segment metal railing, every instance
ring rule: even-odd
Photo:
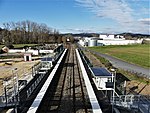
[[[8,81],[3,83],[4,87],[4,92],[0,97],[0,107],[10,107],[15,106],[19,104],[19,91],[26,86],[19,86],[18,84],[18,80],[17,73],[14,73],[14,76]],[[33,66],[31,71],[29,75],[28,73],[27,76],[32,76],[32,78],[37,74],[39,73],[41,68],[48,67],[49,67],[49,69],[51,68],[48,63],[43,63],[42,65],[42,61],[41,63],[39,63]],[[27,97],[29,97],[40,82],[44,76],[44,74],[40,74],[37,78],[37,79],[31,86],[27,91]],[[47,70],[43,70],[46,71],[47,73]],[[29,79],[28,83],[30,81]]]
[[[113,104],[117,106],[119,106],[130,109],[135,109],[143,113],[150,113],[150,99],[147,98],[147,97],[140,95],[120,95],[118,98],[118,96],[114,98],[114,103]]]

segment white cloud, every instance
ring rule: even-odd
[[[80,2],[80,5],[85,7],[89,9],[90,11],[95,13],[98,17],[102,17],[109,18],[115,20],[122,25],[126,24],[128,22],[133,21],[132,15],[132,11],[133,11],[128,5],[127,3],[122,0],[76,0],[79,4]]]
[[[100,18],[107,18],[115,21],[120,24],[119,28],[121,28],[121,25],[124,32],[131,31],[138,32],[142,31],[144,33],[149,33],[149,29],[148,29],[146,24],[148,24],[148,23],[147,19],[141,20],[139,21],[137,18],[141,17],[142,14],[140,11],[141,15],[138,15],[138,17],[135,17],[135,15],[137,12],[136,13],[134,8],[133,10],[131,7],[132,4],[130,4],[131,2],[136,4],[139,0],[107,0],[74,0],[81,6],[87,8],[87,9],[95,14]],[[145,1],[147,2],[147,0],[142,0]]]
[[[69,29],[65,29],[72,32],[73,33],[90,33],[95,32],[91,29],[83,29],[75,28],[71,28]]]
[[[139,19],[140,22],[147,25],[150,25],[150,18],[146,18],[142,19]]]

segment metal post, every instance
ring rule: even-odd
[[[33,69],[33,65],[32,68],[32,78],[34,76]]]
[[[140,111],[140,94],[138,97],[138,111]]]
[[[113,94],[114,90],[112,90],[112,95],[111,93],[112,97],[112,113],[113,113],[114,105],[114,99]]]
[[[16,85],[17,89],[17,93],[18,99],[17,97],[17,102],[21,101],[20,100],[19,95],[20,97],[19,93],[19,89],[18,78],[18,74],[16,74],[16,81],[17,87]]]
[[[114,101],[115,95],[115,85],[116,77],[116,73],[115,69],[111,69],[112,73],[113,83],[113,93],[112,97],[113,95],[112,100],[112,113],[113,113],[114,105],[114,103],[115,99]]]
[[[7,81],[4,81],[3,79],[4,89],[5,97],[6,103],[6,107],[8,102],[7,101],[7,86],[6,88],[7,84]],[[5,83],[4,84],[4,82],[5,82]]]
[[[105,97],[107,97],[107,89],[105,92]]]
[[[15,79],[16,77],[16,86],[18,81],[17,80],[17,76],[15,76],[14,70],[17,70],[17,68],[14,68],[12,71],[13,77],[13,81],[14,93],[14,100],[15,106],[14,110],[15,108],[15,113],[17,113],[17,105],[16,107],[17,100],[16,95],[17,93],[16,92]]]
[[[4,87],[5,97],[6,103],[6,107],[7,105],[7,96],[6,87]]]
[[[124,92],[124,95],[126,95],[126,84],[127,84],[125,79],[124,84],[124,89],[123,87]]]
[[[148,105],[148,113],[150,113],[150,105]]]

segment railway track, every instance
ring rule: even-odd
[[[74,45],[70,45],[68,48],[68,51],[67,56],[63,65],[56,74],[56,75],[52,81],[41,103],[38,109],[37,108],[37,113],[47,113],[51,112],[64,113],[87,113],[92,112],[92,109],[88,96],[84,82],[79,66],[78,61],[76,54]]]

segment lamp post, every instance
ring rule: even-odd
[[[113,88],[112,101],[112,113],[113,113],[114,104],[115,92],[115,87],[116,75],[116,70],[115,69],[111,69],[113,81]]]

